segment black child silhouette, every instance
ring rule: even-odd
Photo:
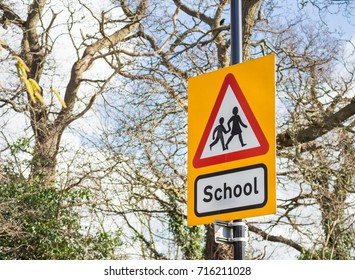
[[[236,135],[238,135],[241,146],[243,147],[248,144],[243,143],[242,132],[241,126],[242,126],[247,129],[247,125],[244,124],[238,114],[238,109],[239,108],[235,107],[233,109],[233,115],[229,120],[227,124],[228,124],[228,132],[231,130],[231,134],[226,144],[226,149],[228,149],[228,145],[234,137]],[[232,124],[232,129],[231,126],[231,122]]]
[[[210,150],[212,150],[212,147],[218,143],[220,140],[222,145],[223,150],[226,150],[226,146],[225,148],[223,133],[226,134],[227,132],[223,124],[224,123],[224,119],[222,116],[219,120],[219,122],[220,124],[216,126],[213,132],[213,134],[212,136],[214,141],[210,144]],[[217,133],[217,138],[216,136]]]

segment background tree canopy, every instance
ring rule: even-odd
[[[228,66],[230,62],[230,32],[229,23],[230,5],[228,0],[112,0],[96,1],[0,0],[0,66],[0,259],[227,259],[232,256],[230,246],[214,245],[212,225],[190,227],[186,226],[187,80],[191,77]],[[277,133],[278,207],[276,215],[247,220],[250,238],[247,255],[249,259],[353,259],[355,255],[354,203],[354,140],[355,109],[354,84],[355,72],[354,1],[315,0],[311,1],[243,0],[243,61],[274,53],[277,58]]]

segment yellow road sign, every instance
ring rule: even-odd
[[[276,183],[275,106],[275,55],[270,55],[261,58],[235,65],[189,79],[188,86],[188,225],[194,225],[211,223],[215,220],[233,220],[276,213]]]

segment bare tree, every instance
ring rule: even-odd
[[[8,216],[20,221],[21,229],[34,237],[12,242],[35,242],[28,245],[20,244],[18,248],[7,249],[9,236],[16,237],[11,233],[16,224],[1,229],[1,251],[22,258],[51,258],[48,253],[37,250],[45,241],[33,244],[40,239],[43,228],[49,227],[42,235],[55,231],[64,238],[76,238],[70,228],[73,227],[80,236],[77,226],[91,232],[90,220],[80,225],[81,218],[92,215],[96,217],[96,228],[102,225],[100,216],[95,209],[97,204],[105,203],[105,199],[99,196],[101,191],[100,178],[106,174],[79,151],[70,158],[65,158],[66,147],[62,143],[63,134],[73,122],[80,119],[91,110],[98,97],[102,95],[116,71],[106,66],[105,73],[98,78],[99,67],[95,68],[94,64],[105,68],[106,61],[116,61],[115,50],[136,30],[145,14],[148,1],[143,0],[136,3],[130,15],[126,16],[121,12],[127,4],[125,0],[103,3],[107,6],[100,11],[89,1],[59,1],[55,4],[47,0],[15,1],[0,1],[1,45],[2,53],[1,64],[6,80],[2,79],[0,98],[1,115],[8,121],[3,125],[1,148],[3,158],[9,159],[2,167],[5,175],[1,181],[1,191],[5,198],[9,194],[10,185],[14,191],[12,204],[27,208],[27,212],[8,212],[9,205],[0,200],[1,210],[1,220]],[[11,139],[11,129],[22,125],[27,131],[21,139],[30,140],[26,147],[26,161],[21,154],[18,162],[13,149],[24,149],[23,143],[19,144]],[[87,239],[80,240],[81,244],[86,242],[87,248],[74,257],[64,251],[57,254],[59,258],[96,257],[85,253],[95,249],[94,243],[95,237],[88,234]],[[42,228],[36,232],[26,228],[26,219],[33,220],[31,216],[36,216]],[[23,192],[34,200],[23,200],[15,195],[27,184]],[[109,233],[100,231],[99,238],[113,244]],[[66,161],[58,168],[59,151]],[[68,228],[61,223],[72,219],[73,225]],[[35,203],[39,203],[38,209],[31,213]],[[80,155],[82,162],[75,161],[75,156]],[[66,176],[62,166],[67,166]],[[84,23],[92,28],[84,29]],[[65,96],[61,97],[58,86]],[[69,149],[74,150],[70,142]],[[5,216],[2,213],[13,213]],[[45,196],[49,199],[41,201]]]
[[[340,47],[345,43],[332,36],[321,21],[314,27],[301,19],[307,3],[300,1],[295,18],[279,22],[273,15],[275,1],[243,1],[244,28],[243,32],[245,60],[272,52],[278,55],[278,97],[283,106],[283,113],[279,117],[279,128],[277,139],[279,162],[279,175],[278,179],[280,192],[292,185],[292,196],[280,196],[278,216],[264,224],[249,222],[250,230],[262,239],[282,244],[294,250],[303,258],[348,258],[350,253],[353,222],[353,214],[348,211],[353,205],[352,189],[353,179],[351,168],[354,159],[349,151],[353,148],[352,134],[354,107],[352,93],[354,68],[341,61]],[[187,78],[229,65],[229,27],[222,19],[229,15],[227,1],[174,1],[171,6],[155,6],[143,21],[136,35],[137,43],[133,49],[122,48],[119,54],[133,62],[136,58],[134,70],[122,67],[118,73],[127,79],[127,98],[117,112],[119,127],[111,132],[113,136],[124,135],[118,146],[108,134],[107,145],[119,159],[130,166],[127,174],[137,174],[132,180],[124,181],[133,188],[128,197],[134,201],[158,201],[157,208],[144,209],[144,204],[132,203],[126,212],[163,214],[155,219],[168,216],[168,227],[177,245],[183,250],[196,245],[186,237],[193,228],[186,228],[184,213],[186,173],[182,167],[186,153],[186,93]],[[231,257],[231,247],[213,244],[213,227],[207,225],[206,232],[205,259],[225,259]],[[323,14],[330,3],[313,1]],[[333,71],[337,67],[344,70],[344,75],[337,77]],[[141,239],[151,245],[156,239],[145,236]],[[273,233],[278,231],[293,232],[289,235],[283,236]],[[313,221],[308,211],[317,211]],[[340,140],[348,148],[340,150]],[[125,213],[121,207],[116,213]],[[107,99],[107,105],[114,104]],[[131,143],[128,147],[123,143]]]
[[[121,26],[106,34],[106,26],[111,24],[111,19],[106,20],[104,11],[97,19],[97,32],[87,39],[83,38],[79,46],[73,45],[76,49],[77,57],[72,66],[70,73],[66,73],[69,80],[65,88],[64,99],[65,105],[58,111],[53,111],[40,102],[34,103],[29,94],[27,103],[15,104],[18,93],[15,89],[10,97],[2,98],[1,101],[17,111],[28,112],[35,140],[35,151],[33,156],[31,177],[41,174],[45,176],[48,183],[54,180],[57,156],[63,131],[74,121],[83,116],[92,106],[96,99],[104,90],[110,79],[110,74],[103,82],[88,78],[84,78],[84,74],[97,60],[107,58],[112,55],[112,50],[123,41],[138,27],[147,7],[147,1],[141,1],[134,12],[125,19],[121,19]],[[28,77],[40,84],[44,69],[56,41],[56,34],[52,34],[58,14],[53,11],[45,0],[35,0],[28,8],[28,13],[24,15],[22,10],[16,11],[7,1],[1,1],[0,6],[2,13],[1,23],[5,29],[10,25],[14,25],[20,37],[21,43],[17,51],[8,45],[4,47],[8,49],[9,55],[18,55],[29,68]],[[81,95],[81,88],[89,84],[97,85],[90,96],[85,96],[85,101]],[[75,12],[69,10],[68,30],[71,30],[75,16]],[[49,22],[44,22],[43,16],[52,12]],[[77,108],[78,101],[83,101],[81,107]],[[82,9],[89,9],[89,6],[82,4]],[[70,38],[74,41],[73,34],[69,33]],[[126,5],[125,1],[121,1],[122,7]]]

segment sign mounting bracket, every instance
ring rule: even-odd
[[[215,241],[217,243],[233,243],[239,241],[247,242],[248,238],[247,229],[248,229],[246,223],[242,221],[230,221],[226,222],[221,220],[216,220],[214,221]],[[241,227],[245,230],[246,234],[244,236],[240,237],[235,237],[234,234],[234,227]]]

